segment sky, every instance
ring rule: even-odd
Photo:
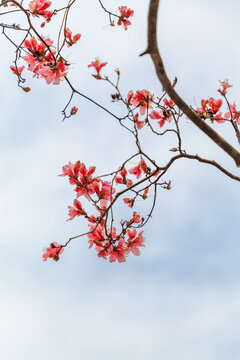
[[[1,36],[1,116],[0,127],[1,169],[0,184],[1,194],[0,213],[1,218],[0,239],[1,243],[0,280],[0,355],[3,360],[69,359],[73,360],[148,359],[181,360],[238,360],[240,356],[239,332],[240,328],[240,260],[238,200],[240,195],[239,184],[209,166],[182,160],[175,164],[165,177],[173,183],[170,191],[160,191],[155,211],[144,232],[146,246],[139,257],[129,256],[125,264],[110,263],[98,258],[94,249],[88,249],[87,238],[76,239],[65,250],[59,262],[41,260],[43,248],[53,241],[65,243],[68,238],[86,231],[86,223],[76,220],[67,222],[67,206],[73,202],[73,190],[66,179],[57,176],[68,161],[82,161],[88,166],[97,166],[97,174],[111,171],[136,150],[132,137],[111,117],[82,98],[74,98],[73,104],[79,108],[78,114],[62,123],[61,111],[71,95],[64,81],[59,86],[47,85],[43,79],[33,79],[30,71],[26,76],[31,92],[27,94],[17,87],[16,79],[9,69],[15,56],[14,48]],[[228,79],[233,86],[229,92],[229,101],[239,103],[240,83],[238,29],[240,5],[238,1],[208,0],[162,0],[159,14],[158,41],[169,79],[178,78],[177,91],[191,106],[198,106],[202,98],[218,97],[219,80]],[[109,63],[103,72],[112,77],[116,68],[121,70],[121,89],[124,94],[145,88],[155,94],[161,94],[161,86],[156,77],[150,58],[137,56],[146,48],[146,26],[148,1],[127,0],[125,4],[115,0],[105,0],[104,4],[114,12],[119,5],[127,5],[136,12],[129,30],[109,26],[107,17],[96,0],[77,2],[69,18],[69,26],[73,32],[83,34],[78,44],[64,52],[71,63],[69,78],[77,88],[117,114],[123,111],[120,105],[111,103],[110,98],[111,89],[105,84],[94,79],[87,65],[97,57]],[[217,161],[236,174],[239,172],[230,159],[186,119],[182,118],[183,139],[186,150]],[[171,154],[168,149],[175,145],[171,138],[161,141],[146,132],[142,135],[143,148],[164,165]],[[215,124],[214,128],[237,147],[233,134],[223,125]],[[56,36],[56,26],[53,22],[44,29],[44,34]],[[147,205],[138,204],[140,210],[147,212]],[[19,21],[11,18],[10,23]]]

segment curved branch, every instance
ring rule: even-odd
[[[157,43],[157,16],[160,0],[150,0],[149,10],[148,17],[148,45],[147,50],[143,52],[140,56],[146,54],[150,54],[150,55],[155,67],[157,76],[161,83],[163,88],[174,102],[191,121],[201,130],[208,136],[231,157],[235,162],[238,167],[240,167],[240,153],[197,115],[184,101],[178,94],[175,90],[167,76],[162,59],[160,55]]]

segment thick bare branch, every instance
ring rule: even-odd
[[[148,19],[148,45],[147,50],[140,55],[150,54],[152,60],[154,64],[158,78],[162,84],[163,88],[174,102],[191,121],[208,136],[233,159],[238,167],[240,167],[240,153],[197,115],[184,101],[178,94],[175,90],[167,76],[162,59],[160,55],[157,43],[157,17],[160,0],[150,0]]]

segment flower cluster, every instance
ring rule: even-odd
[[[154,102],[154,98],[152,94],[147,90],[143,89],[144,90],[139,90],[134,93],[131,89],[127,96],[127,104],[134,107],[132,111],[139,109],[139,112],[134,113],[134,121],[138,130],[139,130],[149,121],[149,117],[152,120],[159,120],[158,123],[161,128],[164,125],[166,121],[171,123],[172,119],[172,115],[174,111],[174,107],[175,105],[171,99],[164,98],[162,106],[158,101],[158,103]],[[140,120],[139,116],[145,116],[144,120]],[[156,109],[152,108],[155,103]],[[146,113],[147,110],[147,115]]]
[[[113,262],[117,260],[120,264],[121,263],[126,261],[126,256],[132,252],[134,255],[138,256],[140,255],[140,251],[139,247],[145,247],[144,243],[143,232],[137,233],[136,229],[130,230],[126,230],[125,236],[117,235],[115,228],[109,229],[107,233],[107,237],[105,234],[104,225],[103,223],[97,226],[93,225],[90,226],[90,231],[91,231],[88,235],[89,249],[94,245],[99,257],[106,259],[108,258],[109,262]]]
[[[239,126],[240,124],[240,110],[237,110],[235,101],[231,104],[227,99],[226,96],[228,87],[229,88],[233,86],[229,84],[228,80],[224,80],[226,81],[220,81],[220,82],[222,88],[217,91],[223,96],[226,101],[226,106],[227,104],[228,111],[224,113],[219,111],[223,104],[223,101],[220,99],[213,99],[215,98],[211,97],[208,99],[202,99],[201,102],[201,107],[197,108],[195,111],[199,114],[202,119],[210,119],[212,122],[215,121],[219,123],[223,123],[228,120],[232,121],[234,120]]]
[[[35,37],[31,37],[29,41],[26,39],[23,43],[28,52],[26,56],[21,57],[28,63],[28,70],[33,72],[34,76],[37,76],[37,78],[42,77],[46,80],[47,84],[59,84],[61,79],[68,74],[67,73],[68,67],[65,60],[61,57],[55,58],[55,54],[56,52],[52,44],[53,44],[52,39],[42,37],[44,41],[38,41]]]
[[[220,123],[226,121],[220,116],[222,116],[222,112],[219,112],[220,107],[221,109],[222,103],[223,103],[221,99],[215,99],[211,97],[211,98],[204,100],[206,99],[202,99],[201,102],[201,108],[197,108],[196,111],[198,114],[204,118],[209,117],[213,120],[215,120]]]
[[[107,223],[109,210],[119,195],[113,185],[113,179],[111,182],[101,179],[101,177],[94,177],[95,167],[91,167],[87,168],[84,163],[77,161],[75,164],[70,162],[62,167],[62,172],[59,176],[67,176],[70,184],[74,186],[76,197],[73,202],[73,206],[68,207],[68,221],[72,220],[79,217],[84,218],[89,222],[89,231],[87,235],[90,248],[94,246],[99,256],[112,262],[116,261],[121,262],[126,262],[126,256],[132,253],[135,255],[140,255],[139,247],[144,247],[143,231],[138,233],[134,226],[143,223],[144,219],[135,210],[132,214],[131,220],[121,220],[120,224],[121,228],[118,234],[111,220],[111,227]],[[138,179],[144,174],[148,174],[152,171],[148,167],[144,159],[141,159],[137,165],[127,171],[124,166],[115,172],[114,180],[117,185],[123,185],[127,189],[133,185],[133,181],[128,178],[128,174],[133,175]],[[56,246],[56,243],[52,243],[44,255],[44,260],[49,257],[54,259],[62,253],[63,249],[61,245]],[[87,211],[79,200],[79,197],[83,197],[93,205],[98,215],[89,215]],[[123,200],[131,209],[134,205],[135,199],[130,199],[124,198]],[[142,199],[147,199],[148,188],[144,190],[140,190]],[[58,247],[58,251],[54,249]]]

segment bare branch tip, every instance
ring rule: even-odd
[[[147,54],[150,54],[150,50],[147,48],[145,51],[140,54],[139,55],[139,56],[143,56]]]

